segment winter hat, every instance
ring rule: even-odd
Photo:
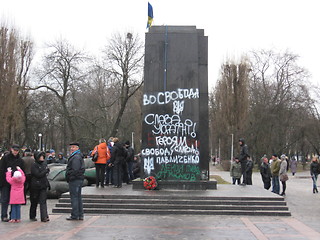
[[[14,178],[20,178],[22,175],[20,171],[15,171],[13,175]]]
[[[281,156],[281,159],[285,159],[286,157],[285,153],[284,155],[283,153]]]
[[[35,161],[36,159],[37,163],[42,155],[45,159],[45,152],[39,151],[41,152],[35,152],[34,155]]]
[[[263,161],[265,157],[266,158],[267,158],[266,154],[262,156],[261,161]]]

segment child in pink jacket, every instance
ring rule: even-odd
[[[20,222],[21,216],[21,204],[25,204],[24,189],[24,183],[26,178],[24,173],[19,166],[18,168],[17,166],[17,171],[15,171],[12,176],[12,170],[10,167],[7,169],[6,178],[7,182],[11,185],[10,198],[9,204],[11,204],[11,220],[8,222]]]

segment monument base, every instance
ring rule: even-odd
[[[217,181],[191,181],[193,182],[187,181],[158,181],[157,184],[157,189],[160,190],[216,190],[217,188]],[[133,190],[145,190],[142,180],[136,180],[134,181],[133,182]]]

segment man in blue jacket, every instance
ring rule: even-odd
[[[66,179],[69,184],[69,189],[71,201],[71,205],[72,209],[70,217],[66,218],[66,220],[83,220],[83,206],[81,193],[82,185],[83,185],[85,168],[83,155],[79,148],[79,143],[74,142],[70,144],[70,152],[71,154],[68,160],[66,171]]]

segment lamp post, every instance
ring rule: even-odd
[[[131,143],[133,150],[134,148],[134,132],[132,132],[131,137],[131,142],[132,144]]]
[[[41,151],[42,150],[41,143],[42,134],[40,133],[38,134],[39,140],[39,151]]]
[[[231,163],[233,159],[233,150],[234,152],[233,146],[234,138],[234,134],[231,134],[232,139],[230,140],[232,140],[231,143]]]

